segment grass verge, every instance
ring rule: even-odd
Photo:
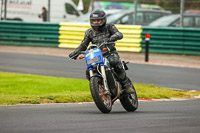
[[[25,104],[29,104],[52,103],[58,103],[81,102],[89,102],[93,101],[90,92],[89,87],[89,83],[87,80],[56,77],[43,76],[24,74],[12,73],[0,72],[0,105],[4,105]],[[200,94],[199,90],[198,92],[177,91],[161,87],[157,87],[153,85],[149,85],[135,84],[135,87],[139,98],[153,98],[157,99],[168,98],[189,98]]]

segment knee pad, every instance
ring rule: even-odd
[[[118,62],[115,67],[115,69],[117,72],[121,72],[121,71],[125,72],[125,70],[123,64],[120,62]]]
[[[119,62],[119,56],[116,54],[112,53],[109,58],[110,65],[113,67],[115,67]]]

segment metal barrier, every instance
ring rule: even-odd
[[[37,46],[58,47],[58,39],[59,33],[58,35],[59,26],[58,24],[46,23],[30,23],[14,21],[0,21],[0,44],[13,45],[35,46]]]
[[[181,28],[169,27],[165,28],[147,27],[141,27],[143,28],[142,37],[142,43],[141,41],[142,47],[142,52],[146,51],[145,50],[145,34],[149,33],[150,35],[151,33],[151,39],[149,45],[150,49],[149,49],[151,53],[160,53],[179,54],[185,54],[196,55],[200,55],[200,29],[198,28]]]
[[[59,47],[64,48],[74,48],[78,47],[83,39],[85,31],[90,28],[90,25],[88,24],[67,23],[66,23],[60,23],[60,27],[59,34],[60,34],[59,39]],[[119,31],[123,33],[124,37],[123,39],[116,42],[116,47],[118,51],[123,51],[136,52],[140,52],[142,48],[141,47],[140,45],[142,40],[141,38],[142,28],[141,26],[129,25],[130,26],[122,25],[116,25],[116,26],[119,30]]]
[[[149,53],[160,53],[179,54],[200,55],[200,29],[190,28],[174,28],[170,27],[164,28],[146,27],[131,25],[116,25],[119,31],[123,33],[124,37],[123,39],[116,42],[116,47],[118,51],[139,52],[145,52],[145,34],[147,33],[151,34],[151,39],[149,43]],[[0,44],[7,45],[13,45],[36,46],[58,47],[65,48],[76,48],[81,42],[84,36],[85,31],[90,28],[89,24],[65,23],[31,23],[22,22],[6,21],[0,21]]]

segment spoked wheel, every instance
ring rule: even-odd
[[[135,111],[138,107],[138,100],[136,92],[134,86],[132,86],[132,87],[134,91],[134,93],[129,94],[125,94],[125,96],[123,96],[120,100],[120,101],[122,105],[126,111],[131,112]]]
[[[92,77],[90,80],[90,90],[94,101],[99,110],[103,113],[109,113],[112,109],[112,103],[111,96],[107,94],[104,94],[104,88],[103,79],[99,77]]]

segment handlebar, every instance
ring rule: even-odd
[[[102,51],[102,54],[105,55],[106,53],[112,51],[105,45],[110,45],[111,44],[115,45],[115,42],[104,42],[98,46],[95,44],[91,44],[88,49],[88,50],[92,48],[93,47],[99,48],[103,50],[103,48],[107,48],[107,51]],[[84,54],[87,52],[85,51],[81,51],[80,54]],[[81,60],[83,58],[82,56]]]

